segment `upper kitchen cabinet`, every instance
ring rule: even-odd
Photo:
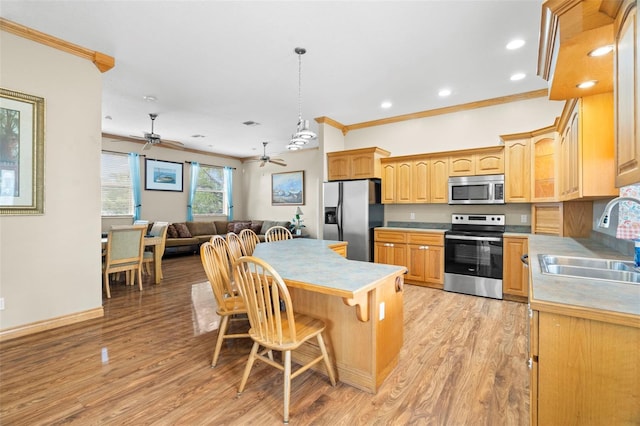
[[[538,74],[549,82],[549,100],[566,100],[613,91],[613,55],[589,56],[590,52],[599,47],[614,44],[614,22],[623,0],[548,0],[543,3],[538,64]],[[577,88],[578,84],[592,80],[598,81],[594,86],[585,89]]]
[[[615,56],[614,79],[616,145],[616,187],[624,186],[640,182],[640,135],[637,124],[640,117],[640,108],[638,108],[638,96],[640,73],[640,58],[638,51],[640,32],[638,28],[637,7],[637,1],[627,0],[623,5],[614,24],[615,36]]]
[[[558,170],[556,154],[558,135],[555,128],[541,129],[541,133],[533,136],[531,142],[531,150],[532,164],[531,168],[532,178],[531,177],[532,186],[531,201],[539,202],[548,201],[553,201],[558,199],[558,184],[557,180]]]
[[[382,171],[380,163],[380,159],[391,155],[388,151],[376,147],[366,148],[333,152],[327,153],[328,171],[328,181],[343,180],[349,180],[373,178],[382,178]]]
[[[398,157],[385,158],[381,160],[382,176],[382,203],[391,203],[402,204],[446,203],[448,199],[447,193],[448,167],[448,157],[434,157],[422,155]]]
[[[497,147],[482,148],[465,151],[461,151],[451,155],[449,159],[449,176],[468,176],[479,175],[504,174],[504,152],[503,147]]]
[[[516,202],[530,202],[530,189],[531,185],[530,172],[530,139],[527,137],[523,137],[505,141],[505,154],[504,158],[505,166],[505,202],[509,203]]]
[[[618,191],[615,185],[614,160],[613,93],[603,93],[568,101],[560,119],[559,164],[559,195],[561,200],[588,199],[614,197],[618,195]]]

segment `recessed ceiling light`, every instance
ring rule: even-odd
[[[597,84],[597,80],[588,80],[590,81],[585,81],[575,86],[581,89],[584,89],[592,87],[596,84]]]
[[[380,106],[381,108],[386,109],[390,108],[392,105],[393,104],[389,101],[383,101]]]
[[[511,81],[516,81],[524,79],[526,76],[526,74],[524,73],[515,73],[517,74],[513,74],[510,78]]]
[[[514,39],[507,44],[506,47],[509,50],[515,50],[520,48],[525,45],[525,41],[521,39]]]
[[[151,95],[146,95],[142,97],[144,98],[143,99],[148,102],[156,102],[157,100],[157,98],[155,96]]]
[[[438,93],[439,96],[442,97],[446,97],[450,95],[452,93],[450,89],[441,89]]]
[[[613,45],[604,45],[606,46],[601,46],[593,50],[588,53],[588,56],[592,57],[596,57],[605,55],[613,51],[614,47]]]

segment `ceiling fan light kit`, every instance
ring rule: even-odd
[[[302,118],[301,108],[302,100],[301,90],[302,68],[301,61],[302,55],[306,53],[306,49],[297,46],[293,51],[298,55],[299,69],[298,94],[299,113],[296,132],[293,136],[287,148],[290,150],[297,150],[310,141],[315,140],[318,136],[309,129],[309,121]]]

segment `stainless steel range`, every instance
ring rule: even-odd
[[[452,214],[451,230],[445,232],[445,273],[444,290],[454,292],[499,299],[503,299],[502,288],[503,266],[503,234],[505,230],[505,215]]]

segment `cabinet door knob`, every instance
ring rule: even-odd
[[[419,249],[422,250],[428,250],[429,248],[429,246],[420,246]]]

